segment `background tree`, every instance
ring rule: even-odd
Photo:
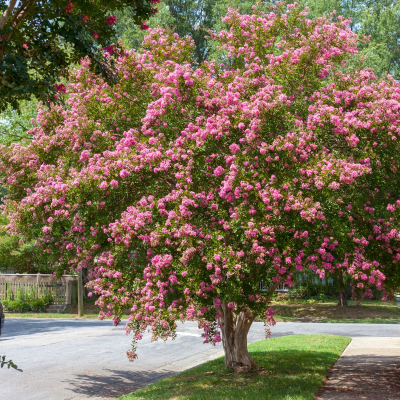
[[[140,49],[144,38],[147,34],[147,30],[140,29],[140,27],[133,23],[133,14],[132,10],[126,8],[126,9],[116,12],[117,21],[114,26],[115,30],[115,42],[121,40],[124,47],[128,49]],[[147,22],[150,28],[164,27],[170,27],[171,29],[176,26],[176,22],[172,16],[168,8],[164,2],[157,5],[158,11],[155,15],[151,16]]]
[[[385,73],[391,73],[396,79],[400,79],[400,5],[398,1],[388,0],[328,0],[323,2],[316,0],[305,0],[304,4],[310,7],[309,13],[312,17],[316,17],[330,13],[336,10],[337,14],[352,19],[351,29],[361,37],[365,35],[370,37],[369,42],[359,42],[360,56],[366,56],[365,66],[374,68],[376,75],[381,76]]]
[[[8,221],[4,216],[1,216],[0,221],[0,271],[10,267],[18,273],[52,273],[54,269],[51,263],[48,262],[46,255],[46,250],[37,245],[37,238],[38,234],[32,235],[33,239],[26,241],[22,235],[11,235],[6,232],[4,228],[7,225]]]
[[[165,4],[169,9],[171,15],[174,19],[176,26],[175,31],[182,37],[189,35],[194,42],[194,46],[195,58],[198,64],[199,64],[208,58],[209,48],[206,37],[207,33],[205,30],[210,29],[215,25],[216,20],[213,11],[214,1],[210,0],[166,0]]]
[[[35,245],[35,240],[25,243],[22,237],[3,234],[0,237],[0,270],[10,268],[14,269],[18,273],[28,273],[32,274],[37,273],[52,273],[53,271],[52,265],[47,265],[45,254],[43,254],[43,249]]]
[[[0,112],[10,105],[16,109],[21,100],[30,100],[33,94],[39,100],[48,101],[56,91],[55,85],[59,80],[59,76],[65,74],[69,65],[76,63],[83,57],[88,56],[92,61],[92,70],[111,81],[116,79],[110,60],[99,49],[104,48],[108,53],[112,51],[113,28],[116,18],[113,12],[130,7],[131,11],[132,21],[146,28],[144,21],[157,11],[152,5],[160,0],[106,0],[98,1],[78,0],[71,2],[56,0],[33,1],[27,0],[0,0],[0,9],[2,13],[0,20]],[[64,91],[63,86],[58,86],[59,90]]]
[[[81,68],[72,73],[64,99],[67,106],[55,105],[49,110],[39,108],[32,144],[0,148],[1,167],[9,194],[4,209],[9,219],[8,232],[23,235],[27,242],[42,232],[40,240],[58,273],[87,267],[97,260],[93,284],[103,316],[112,316],[116,325],[127,308],[132,310],[126,330],[133,333],[134,345],[127,357],[136,359],[135,344],[149,328],[155,338],[175,337],[178,320],[198,320],[206,342],[223,342],[226,367],[257,368],[247,350],[247,334],[255,317],[263,317],[267,325],[274,323],[268,304],[275,288],[282,283],[292,286],[295,274],[309,269],[322,278],[345,276],[352,281],[354,297],[372,296],[371,288],[377,287],[389,299],[399,287],[400,231],[399,133],[400,86],[392,77],[381,81],[368,69],[349,68],[346,61],[357,53],[357,35],[348,28],[348,21],[323,17],[312,20],[299,6],[279,4],[270,9],[257,6],[249,16],[230,9],[224,21],[229,28],[213,35],[233,60],[230,71],[208,62],[195,69],[194,41],[156,28],[143,42],[143,51],[122,52],[115,62],[122,79],[114,88],[92,73],[89,60],[83,60]],[[260,290],[261,280],[269,290]]]
[[[214,28],[216,21],[222,17],[214,13],[214,6],[215,2],[210,0],[166,0],[159,6],[157,14],[149,19],[149,27],[154,28],[160,27],[172,29],[182,37],[188,35],[194,40],[194,55],[198,64],[209,58],[208,57],[210,46],[206,38],[207,34],[206,30]],[[140,48],[142,42],[145,34],[139,27],[132,25],[132,12],[127,9],[117,14],[118,20],[116,24],[116,36],[121,37],[124,44],[129,48]]]
[[[28,143],[33,139],[32,135],[27,134],[31,127],[32,127],[31,122],[36,122],[36,119],[38,103],[36,99],[32,99],[31,101],[21,101],[19,104],[19,112],[10,106],[0,114],[0,143],[4,145],[9,145],[16,142],[24,143]]]

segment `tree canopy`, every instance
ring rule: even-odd
[[[0,8],[2,12],[0,19],[0,112],[10,106],[18,109],[20,100],[29,100],[33,94],[39,100],[47,101],[52,98],[55,92],[64,90],[64,86],[58,82],[60,75],[66,74],[66,70],[72,63],[78,63],[82,57],[88,56],[92,61],[91,68],[110,81],[116,78],[112,63],[106,56],[112,51],[113,25],[116,21],[115,12],[130,7],[132,20],[143,28],[147,27],[144,21],[158,11],[152,6],[160,0],[91,0],[78,0],[68,2],[64,0],[44,0],[40,1],[20,0],[0,0]]]
[[[114,61],[122,79],[114,87],[92,72],[89,58],[72,72],[64,97],[66,107],[56,105],[38,110],[37,125],[30,130],[35,139],[27,146],[16,144],[0,148],[0,163],[8,193],[5,206],[10,234],[21,234],[28,241],[41,234],[38,240],[59,273],[96,264],[93,284],[103,316],[112,317],[117,325],[125,309],[132,310],[126,330],[133,333],[134,345],[127,357],[136,359],[135,344],[150,327],[155,338],[175,337],[177,320],[198,320],[206,342],[223,342],[227,366],[257,368],[246,349],[247,333],[255,317],[263,317],[267,325],[275,323],[268,304],[274,290],[280,284],[292,285],[296,274],[311,270],[320,277],[349,277],[355,297],[372,296],[371,288],[377,287],[389,300],[399,287],[400,231],[399,133],[400,86],[390,75],[381,80],[370,70],[347,65],[357,52],[357,36],[343,17],[308,18],[307,11],[294,4],[279,3],[269,9],[258,4],[248,16],[230,8],[224,22],[229,28],[214,33],[213,38],[231,59],[230,67],[206,61],[197,67],[192,38],[154,28],[144,40],[143,51],[121,51]]]

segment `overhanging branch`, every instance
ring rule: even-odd
[[[3,29],[7,21],[15,7],[16,4],[18,0],[10,0],[10,2],[7,8],[4,12],[0,20],[0,29]]]

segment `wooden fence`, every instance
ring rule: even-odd
[[[284,284],[280,284],[275,290],[275,292],[285,292],[285,293],[289,291],[288,287],[284,286]],[[269,287],[262,281],[260,282],[259,283],[259,289],[262,291],[268,291],[269,289]]]
[[[33,296],[38,299],[42,297],[47,294],[51,294],[53,300],[52,301],[53,304],[67,304],[67,288],[65,283],[61,283],[53,282],[49,283],[43,282],[36,283],[14,282],[0,282],[0,300],[11,299],[13,300],[17,298],[18,295],[24,297],[28,295]]]

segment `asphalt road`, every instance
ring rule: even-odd
[[[111,321],[51,319],[24,319],[10,318],[6,320],[0,341],[0,355],[5,355],[23,369],[22,373],[12,370],[0,369],[0,400],[68,400],[89,399],[94,400],[113,399],[123,394],[127,394],[144,385],[158,379],[194,366],[211,359],[222,352],[222,345],[213,347],[204,343],[196,324],[189,322],[179,326],[177,340],[164,342],[151,342],[148,334],[138,345],[138,359],[132,363],[128,362],[125,353],[130,347],[130,337],[126,336],[122,326],[113,328]],[[272,337],[295,334],[330,334],[357,337],[400,337],[400,325],[368,324],[283,323],[278,323],[272,330]],[[249,342],[253,342],[264,338],[264,327],[262,323],[254,323],[249,334]]]

